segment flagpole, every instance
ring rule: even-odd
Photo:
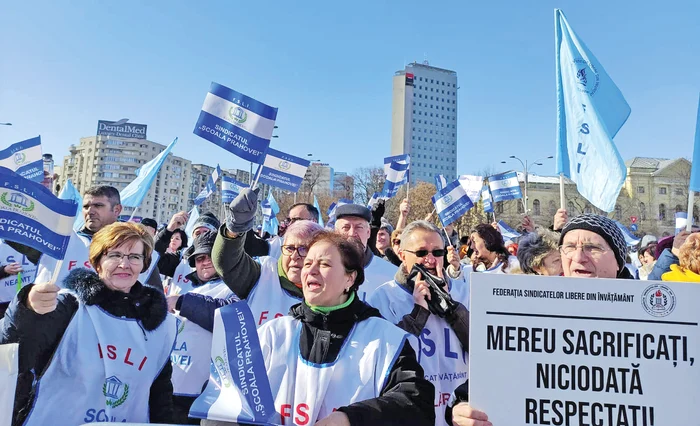
[[[133,211],[128,221],[130,222],[133,218],[135,214],[139,207],[140,206],[136,206]]]
[[[262,169],[262,167],[259,167],[259,168],[258,172],[257,172],[254,180],[251,185],[251,189],[254,190],[258,182]],[[252,169],[252,162],[251,164],[251,171]]]
[[[446,227],[443,224],[443,229],[445,236],[446,234],[447,240],[449,245],[454,248],[453,244],[451,242],[450,237],[447,233]]]
[[[560,173],[559,178],[560,176],[560,192],[560,203],[561,209],[565,209],[566,208],[565,195],[564,178],[563,173]]]
[[[693,221],[694,207],[694,195],[695,191],[689,190],[688,203],[687,217],[686,224],[686,231],[691,232],[692,230]]]

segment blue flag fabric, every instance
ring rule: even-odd
[[[46,188],[41,184],[24,178],[13,171],[4,167],[0,167],[0,239],[17,242],[33,248],[55,259],[63,259],[71,236],[78,206],[74,200],[63,200],[56,197]]]
[[[389,169],[393,162],[404,165],[407,165],[405,175],[403,175],[403,181],[399,184],[403,184],[408,182],[410,178],[410,154],[402,154],[400,155],[392,156],[384,158],[384,168],[385,176],[390,174]]]
[[[691,171],[690,188],[691,191],[700,192],[700,100],[699,98],[696,126],[694,146],[692,167]]]
[[[383,186],[382,196],[388,199],[394,197],[398,192],[400,187],[406,183],[407,183],[407,175],[409,167],[409,163],[403,163],[396,161],[392,161],[386,173],[384,187]]]
[[[443,226],[447,226],[457,220],[474,206],[474,205],[457,179],[446,186],[435,194],[432,198],[433,203]]]
[[[569,178],[576,183],[579,193],[597,207],[607,212],[613,211],[627,172],[624,162],[613,142],[613,138],[628,118],[631,110],[622,94],[601,65],[569,25],[562,11],[556,8],[555,16],[556,74],[557,98],[557,172]]]
[[[308,167],[310,163],[308,160],[288,154],[269,148],[266,153],[264,161],[256,173],[259,183],[266,184],[296,193],[299,189],[304,178]]]
[[[163,152],[136,170],[136,178],[120,192],[121,204],[128,207],[138,207],[146,196],[162,165],[165,160],[179,139],[175,138],[166,148]]]
[[[489,178],[489,184],[490,192],[494,202],[523,198],[519,182],[517,178],[517,173],[513,171],[491,176]]]
[[[316,196],[314,194],[314,199],[313,206],[316,208],[319,213],[319,225],[324,226],[324,223],[320,207]]]
[[[222,85],[212,82],[207,94],[194,131],[195,134],[248,161],[259,164],[263,161],[271,139],[278,110],[243,94]]]
[[[189,415],[195,418],[207,419],[246,424],[265,425],[281,424],[281,417],[276,411],[254,318],[246,301],[239,301],[218,309],[214,313],[213,337],[211,352],[210,377],[204,391],[192,404]]]
[[[498,220],[497,224],[500,232],[504,239],[509,239],[514,240],[522,236],[519,233],[502,220]]]
[[[227,176],[222,176],[222,202],[226,204],[232,202],[235,197],[239,194],[242,189],[250,187],[249,185]]]
[[[185,231],[187,236],[190,241],[193,241],[193,236],[194,226],[200,216],[197,206],[194,206],[188,214],[189,216],[188,221],[185,227]]]
[[[494,212],[493,203],[491,196],[491,194],[488,186],[484,185],[481,192],[481,197],[483,202],[483,206],[484,212],[488,213],[492,213]]]
[[[327,212],[328,220],[328,224],[326,225],[331,225],[335,220],[336,208],[345,204],[351,204],[354,202],[351,200],[343,198],[342,198],[337,201],[338,202],[333,202],[329,207],[328,211]]]
[[[62,189],[58,196],[58,198],[65,200],[71,200],[75,201],[78,206],[73,227],[74,231],[78,231],[82,229],[84,225],[84,217],[82,213],[82,197],[77,189],[73,184],[71,179],[68,179],[65,185]]]
[[[40,135],[39,136],[10,145],[8,148],[0,151],[0,167],[5,167],[15,172],[25,178],[37,182],[42,182],[44,178],[43,160]]]
[[[367,206],[370,210],[373,210],[376,206],[380,200],[387,199],[379,192],[375,192],[370,199]]]
[[[267,199],[262,202],[261,204],[263,216],[263,223],[262,228],[263,232],[267,232],[271,235],[278,235],[278,228],[279,224],[276,215],[279,213],[280,209],[270,189]]]
[[[194,200],[194,204],[198,206],[202,204],[209,196],[217,190],[216,182],[217,182],[221,174],[221,170],[218,164],[216,168],[209,177],[205,186],[199,194],[198,194]]]
[[[632,234],[631,235],[630,230],[619,222],[618,221],[614,221],[619,229],[620,229],[624,237],[627,246],[634,246],[640,243],[641,240]]]
[[[447,182],[445,176],[441,174],[437,174],[439,175],[435,175],[435,184],[437,191],[439,191],[443,189],[447,184]]]

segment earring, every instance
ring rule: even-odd
[[[347,287],[345,290],[346,295],[348,293],[349,293],[351,287]]]

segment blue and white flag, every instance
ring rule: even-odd
[[[166,148],[163,152],[136,170],[136,178],[120,192],[121,204],[128,207],[138,207],[146,196],[162,165],[165,160],[179,139],[175,138]]]
[[[676,235],[687,228],[688,216],[687,212],[678,212],[676,213],[675,214],[675,233]]]
[[[498,220],[497,224],[500,232],[504,239],[516,240],[516,239],[521,237],[521,234],[519,233],[502,220]]]
[[[372,196],[368,202],[367,208],[371,210],[375,208],[379,201],[384,199],[386,198],[382,196],[382,193],[376,192],[372,194]]]
[[[313,205],[317,210],[319,214],[319,218],[318,221],[319,225],[323,227],[324,225],[324,223],[321,211],[316,195],[314,195],[314,200]]]
[[[493,203],[490,191],[487,185],[484,185],[481,192],[481,197],[483,202],[483,206],[484,212],[488,213],[492,213],[494,212]]]
[[[396,161],[392,161],[385,176],[385,181],[382,193],[382,196],[388,199],[394,197],[398,192],[401,186],[408,182],[407,177],[409,167],[409,163],[401,163]]]
[[[691,191],[700,192],[700,100],[699,98],[696,126],[694,146],[692,167],[691,172],[690,184],[689,188]]]
[[[68,179],[65,185],[62,189],[58,196],[58,198],[65,200],[71,200],[75,201],[78,206],[75,217],[75,221],[73,227],[74,231],[79,231],[83,228],[84,224],[84,217],[82,213],[82,197],[77,189],[73,184],[71,179]]]
[[[640,241],[642,240],[630,233],[630,230],[619,222],[618,221],[614,221],[619,229],[620,229],[624,237],[627,246],[635,246],[640,243]]]
[[[73,230],[78,204],[73,200],[63,200],[58,198],[41,184],[24,178],[10,169],[0,167],[0,239],[12,241],[28,246],[55,259],[63,259]]]
[[[457,179],[446,186],[435,194],[432,198],[433,203],[443,226],[447,226],[457,220],[474,206]]]
[[[194,206],[188,214],[189,216],[188,221],[185,227],[185,232],[191,242],[193,239],[194,226],[200,216],[197,206]]]
[[[258,182],[276,187],[296,193],[299,189],[303,180],[310,162],[307,160],[269,148],[267,151],[263,164],[258,169]]]
[[[519,182],[517,178],[517,172],[511,171],[488,177],[490,192],[494,202],[523,198]]]
[[[338,202],[333,202],[329,207],[327,214],[329,221],[328,219],[329,224],[333,223],[335,220],[335,216],[337,208],[343,205],[348,204],[353,204],[353,201],[348,199],[342,198],[337,201]]]
[[[627,171],[623,160],[613,142],[613,138],[628,118],[631,110],[622,94],[601,65],[569,25],[562,11],[555,8],[555,30],[557,109],[557,172],[575,181],[579,193],[597,207],[606,212],[612,211],[625,180]]]
[[[255,322],[247,302],[241,301],[216,309],[214,315],[213,336],[211,350],[211,363],[209,380],[204,391],[193,403],[189,413],[189,417],[246,424],[267,425],[282,424],[281,417],[275,410],[273,397],[268,378]]]
[[[43,160],[40,135],[36,137],[13,144],[0,152],[0,167],[5,167],[15,172],[25,178],[37,182],[42,182],[44,178]]]
[[[217,182],[221,174],[221,170],[218,164],[216,168],[209,177],[205,186],[202,190],[196,197],[194,200],[194,204],[198,206],[202,204],[209,196],[217,190],[216,182]]]
[[[248,161],[260,164],[263,160],[271,139],[277,114],[277,109],[219,84],[212,82],[210,89],[205,98],[204,103],[194,130],[195,134]]]
[[[280,209],[270,189],[267,199],[262,201],[261,205],[263,216],[263,224],[262,226],[263,232],[267,232],[271,235],[278,235],[278,228],[279,224],[276,215],[279,213]]]
[[[435,184],[437,191],[439,191],[443,189],[447,184],[447,182],[445,176],[441,174],[437,174],[439,175],[435,175]]]
[[[227,176],[222,176],[222,182],[221,186],[222,190],[222,202],[227,204],[233,201],[234,198],[239,194],[242,189],[250,187],[249,185]]]
[[[390,172],[390,168],[393,162],[404,165],[407,165],[406,170],[402,184],[407,183],[410,178],[410,154],[402,154],[400,155],[392,156],[384,158],[384,170],[385,176],[388,176]]]
[[[478,202],[481,196],[482,187],[484,179],[484,176],[460,175],[458,179],[461,185],[465,190],[465,191],[474,204]]]

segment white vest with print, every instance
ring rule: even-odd
[[[464,351],[455,333],[447,322],[436,315],[431,314],[421,334],[418,338],[410,336],[409,340],[416,353],[417,358],[425,373],[425,379],[430,381],[436,387],[435,397],[436,425],[445,425],[445,409],[451,395],[456,387],[464,383],[468,377],[468,353]],[[397,325],[405,315],[410,314],[414,306],[413,296],[410,292],[395,281],[389,281],[374,292],[370,300],[371,305],[378,309],[384,318]],[[451,280],[449,293],[454,300],[468,307],[469,303],[469,286],[465,280]]]
[[[357,291],[357,296],[363,301],[369,304],[371,304],[370,300],[371,296],[376,289],[388,281],[393,280],[398,268],[391,263],[377,256],[373,256],[370,262],[364,269],[365,279],[363,283],[359,287]]]
[[[166,295],[175,295],[184,294],[194,289],[194,288],[190,280],[185,277],[196,270],[189,266],[188,260],[183,257],[176,268],[172,278],[169,283],[166,289]]]
[[[327,364],[315,364],[302,359],[299,349],[301,322],[289,316],[285,316],[265,324],[258,331],[265,364],[277,411],[281,414],[283,424],[312,425],[331,414],[335,409],[357,402],[379,397],[407,336],[405,332],[382,318],[369,318],[356,324],[347,337],[335,361]]]
[[[22,268],[22,286],[33,283],[37,272],[37,266],[28,260],[26,256],[18,252],[0,240],[0,268],[13,263],[19,263]],[[0,303],[8,302],[13,299],[17,292],[17,287],[18,275],[12,275],[0,280]]]
[[[502,261],[495,265],[490,268],[483,271],[484,273],[499,274],[507,274],[511,273],[511,270],[515,268],[521,268],[517,257],[511,255],[509,256],[508,265],[505,269],[505,272],[502,268],[503,264]]]
[[[260,257],[261,269],[261,274],[259,279],[249,294],[246,300],[249,306],[258,327],[272,319],[287,315],[291,307],[296,304],[300,303],[302,299],[295,297],[282,288],[279,277],[278,268],[278,259],[270,257]]]
[[[32,409],[25,423],[26,426],[61,425],[71,426],[95,422],[129,422],[148,423],[150,387],[170,358],[177,331],[177,319],[169,314],[161,325],[153,331],[144,331],[138,320],[117,318],[107,313],[97,306],[88,306],[80,303],[77,311],[69,324],[45,373],[39,380]]]
[[[199,395],[208,379],[210,371],[210,359],[212,339],[212,333],[181,316],[177,315],[180,320],[176,342],[171,356],[171,360],[173,368],[172,379],[174,395],[195,397]],[[233,295],[230,289],[225,285],[221,279],[218,279],[194,288],[190,293],[202,294],[214,298],[226,299]]]

